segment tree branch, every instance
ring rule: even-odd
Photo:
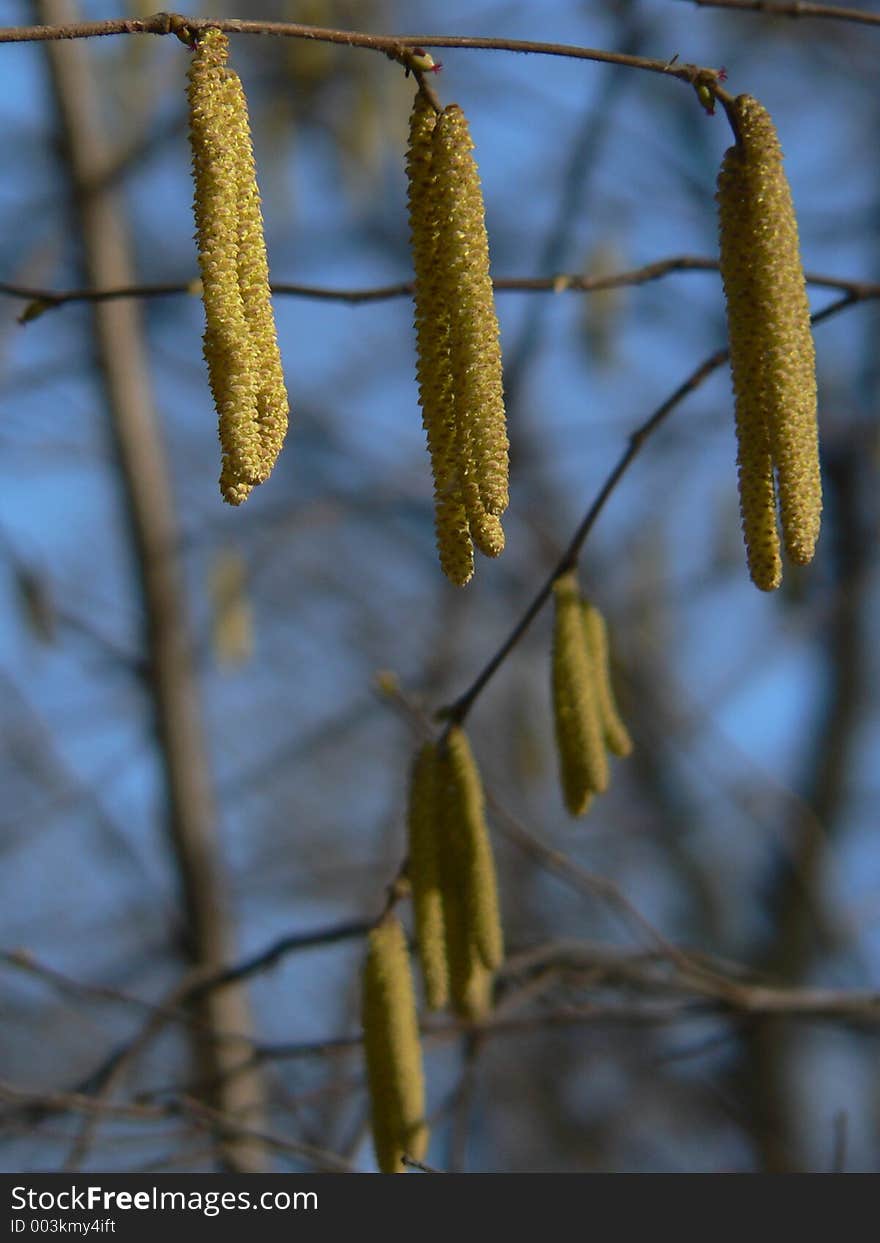
[[[543,55],[593,61],[667,75],[691,85],[701,79],[717,80],[717,71],[689,64],[573,45],[539,41],[444,35],[385,35],[318,27],[296,23],[218,18],[191,18],[177,14],[159,13],[144,19],[114,19],[98,22],[0,28],[0,43],[67,40],[127,34],[175,35],[186,43],[202,29],[215,28],[230,34],[252,34],[294,38],[375,50],[405,62],[407,51],[417,48],[454,48]]]
[[[773,0],[687,0],[699,7],[720,8],[754,12],[767,16],[793,18],[813,18],[839,20],[870,25],[880,25],[880,15],[857,9],[810,3],[799,0],[784,3]]]
[[[545,277],[499,277],[492,282],[496,292],[543,293],[594,292],[649,283],[671,274],[685,272],[717,272],[719,260],[697,256],[679,255],[656,261],[620,272],[595,276],[562,273]],[[21,299],[29,303],[19,317],[21,323],[29,322],[45,312],[70,303],[113,301],[132,298],[141,299],[197,293],[197,284],[193,281],[124,286],[115,288],[55,290],[32,287],[10,282],[0,282],[0,295]],[[413,282],[405,281],[367,288],[337,289],[298,283],[272,282],[273,295],[328,301],[338,301],[355,305],[396,299],[413,295]],[[861,281],[815,273],[806,273],[806,281],[813,286],[858,294],[860,301],[880,297],[880,283]]]

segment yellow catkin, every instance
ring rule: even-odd
[[[421,91],[416,94],[412,112],[406,161],[411,244],[415,274],[414,297],[418,380],[423,419],[434,479],[435,533],[441,567],[451,581],[462,586],[471,579],[474,567],[473,548],[459,480],[451,365],[449,353],[449,321],[440,297],[437,261],[436,180],[432,170],[432,138],[437,115],[428,98]]]
[[[581,815],[587,810],[594,794],[605,792],[609,781],[609,769],[601,722],[595,677],[587,646],[576,578],[573,572],[560,577],[554,585],[555,616],[552,661],[552,685],[555,728],[563,794],[566,807],[572,815]]]
[[[484,511],[499,517],[508,505],[508,445],[504,405],[500,342],[490,270],[484,208],[477,165],[471,153],[474,147],[462,109],[453,103],[444,110],[433,129],[432,173],[435,179],[436,243],[436,265],[443,306],[448,314],[456,424],[467,429],[467,439],[459,439],[459,463],[462,474],[472,467]]]
[[[250,340],[256,377],[257,419],[261,453],[260,482],[268,478],[279,456],[287,432],[289,406],[272,305],[263,222],[246,100],[239,76],[227,69],[227,87],[237,128],[228,136],[237,153],[238,181],[238,281],[246,318],[250,329]]]
[[[438,757],[436,743],[424,744],[416,757],[411,774],[408,810],[408,873],[412,891],[418,951],[429,1010],[443,1009],[449,1002],[449,974],[446,949],[446,937],[440,867],[440,803],[441,791],[438,784]]]
[[[585,602],[581,608],[588,653],[591,659],[601,725],[606,746],[617,757],[626,757],[632,753],[632,740],[620,716],[612,688],[610,655],[606,623],[598,609]]]
[[[378,1166],[383,1173],[406,1172],[401,1160],[404,1154],[420,1161],[427,1151],[428,1131],[425,1122],[424,1078],[416,1008],[406,940],[402,926],[396,918],[389,917],[370,932],[368,952],[363,975],[362,1018],[373,1136]]]
[[[444,842],[439,854],[439,866],[443,903],[445,948],[449,985],[449,1000],[454,1013],[473,1022],[483,1019],[490,1009],[493,973],[484,963],[473,938],[473,928],[466,896],[468,869],[467,857],[460,834],[450,828],[446,816],[440,816]]]
[[[476,547],[486,556],[498,557],[504,549],[505,539],[500,517],[486,511],[479,485],[470,430],[466,421],[456,422],[456,446],[460,488],[471,536]]]
[[[757,586],[770,591],[782,581],[775,508],[777,491],[783,538],[789,558],[802,565],[811,561],[819,531],[822,504],[817,429],[815,357],[793,202],[773,121],[758,100],[742,95],[733,103],[739,141],[726,152],[718,179],[720,263],[726,297],[732,374],[735,394],[741,508],[750,572]]]
[[[440,752],[439,777],[443,807],[444,832],[442,850],[449,858],[457,875],[457,884],[444,886],[444,896],[454,887],[461,893],[468,936],[485,967],[491,970],[501,965],[504,953],[494,860],[486,821],[482,783],[466,734],[459,726],[452,726]]]
[[[222,454],[221,491],[227,502],[239,505],[272,468],[286,428],[287,403],[269,296],[265,250],[245,98],[236,74],[227,67],[228,40],[220,30],[208,29],[198,39],[189,70],[188,101],[195,190],[194,212],[205,317],[204,351],[218,418]]]

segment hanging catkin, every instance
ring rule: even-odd
[[[411,116],[407,160],[409,216],[415,279],[414,292],[418,382],[434,482],[435,527],[441,566],[451,580],[462,586],[473,574],[473,544],[487,556],[498,556],[505,546],[500,517],[508,502],[508,447],[503,400],[501,359],[480,183],[467,124],[459,107],[451,104],[439,117],[426,93],[418,91]]]
[[[438,1009],[450,1004],[457,1015],[474,1021],[484,1017],[490,1006],[493,972],[504,956],[494,863],[484,813],[482,788],[473,755],[462,729],[453,726],[444,744],[426,743],[416,757],[411,776],[408,815],[409,851],[408,871],[413,897],[419,953],[429,1008]]]
[[[428,1131],[425,1122],[424,1079],[417,1016],[406,939],[402,926],[396,918],[390,916],[371,931],[363,979],[362,1018],[374,1144],[378,1165],[382,1173],[406,1172],[401,1160],[404,1154],[421,1161],[427,1149]]]
[[[493,972],[484,963],[474,940],[474,930],[467,893],[469,878],[468,861],[463,839],[454,822],[441,814],[442,847],[439,852],[440,881],[443,900],[445,951],[449,984],[449,998],[453,1011],[461,1017],[474,1021],[482,1019],[490,1009]]]
[[[433,472],[436,542],[443,572],[457,585],[465,585],[473,575],[473,549],[459,478],[449,341],[449,321],[440,295],[437,252],[436,178],[432,170],[432,136],[438,115],[424,92],[417,92],[410,119],[410,130],[406,161],[411,245],[415,275],[414,297],[418,379],[423,420]]]
[[[632,740],[620,716],[612,689],[610,654],[606,623],[602,615],[596,607],[585,602],[581,606],[588,655],[591,661],[600,721],[606,747],[613,754],[622,758],[632,754]]]
[[[750,575],[759,588],[771,591],[782,579],[776,515],[776,491],[786,552],[793,562],[806,565],[812,558],[819,531],[822,504],[817,431],[815,356],[793,204],[773,121],[761,104],[750,96],[739,96],[731,105],[739,139],[725,154],[718,180],[720,263],[727,305],[731,366],[736,402],[740,502]]]
[[[442,888],[440,856],[442,845],[440,838],[440,798],[437,745],[430,741],[422,747],[415,760],[411,775],[408,810],[408,871],[412,892],[418,952],[424,981],[427,1006],[433,1010],[445,1008],[449,999],[449,974],[446,949],[446,935]]]
[[[570,571],[554,583],[554,630],[552,660],[552,686],[554,717],[563,796],[567,808],[572,815],[581,815],[588,809],[594,794],[604,792],[610,782],[594,664],[588,644],[575,573]]]
[[[490,269],[484,207],[478,169],[472,153],[474,146],[464,114],[458,104],[445,107],[433,131],[433,171],[436,177],[438,244],[438,271],[443,303],[449,318],[450,349],[457,425],[468,428],[468,443],[463,445],[462,472],[472,466],[482,506],[489,515],[501,516],[508,504],[508,453],[499,334]]]
[[[234,71],[227,69],[227,85],[232,105],[231,112],[236,122],[236,129],[230,137],[238,152],[238,280],[246,318],[250,328],[253,362],[257,377],[257,421],[261,452],[260,483],[269,477],[282,448],[288,425],[288,401],[272,306],[267,257],[259,192],[246,101],[240,79]]]
[[[221,493],[230,504],[241,504],[254,486],[268,478],[286,433],[288,405],[270,298],[264,237],[245,97],[236,73],[227,67],[228,39],[220,30],[209,29],[199,36],[189,69],[188,102],[195,191],[194,214],[206,320],[204,351],[218,418],[222,454]]]
[[[503,941],[494,862],[485,814],[483,789],[476,763],[466,735],[460,726],[452,726],[440,753],[440,779],[442,791],[444,835],[442,849],[449,856],[458,878],[455,888],[462,896],[468,936],[485,967],[491,970],[500,966],[503,959]]]

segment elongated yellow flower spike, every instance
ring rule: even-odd
[[[817,430],[815,355],[794,210],[776,131],[769,114],[757,100],[743,94],[732,105],[739,139],[725,154],[718,180],[720,263],[727,304],[731,365],[735,395],[741,511],[750,572],[755,584],[765,591],[775,588],[782,581],[774,495],[777,490],[783,538],[789,558],[802,565],[812,560],[820,525],[822,503]]]
[[[199,36],[189,69],[188,101],[195,190],[194,211],[205,315],[204,351],[218,418],[223,461],[220,484],[224,500],[240,505],[254,486],[267,478],[283,441],[287,420],[287,400],[270,301],[264,241],[245,98],[237,75],[227,67],[228,41],[224,33],[211,28]]]
[[[416,757],[411,776],[408,811],[408,874],[412,891],[418,951],[428,1008],[432,1010],[443,1009],[449,1002],[449,975],[440,862],[440,853],[444,846],[440,838],[442,790],[439,785],[437,744],[431,742],[425,744]]]
[[[588,654],[590,658],[601,726],[606,746],[611,753],[622,758],[631,754],[633,745],[631,738],[620,716],[612,689],[610,658],[607,628],[604,618],[596,607],[584,602],[581,607]]]
[[[508,453],[500,344],[491,277],[483,200],[477,165],[471,153],[474,146],[462,108],[453,104],[444,109],[434,128],[432,172],[435,178],[437,234],[436,255],[442,302],[448,314],[456,425],[467,428],[468,437],[459,443],[459,470],[464,473],[473,468],[483,508],[489,515],[500,516],[508,505]]]
[[[230,113],[235,121],[235,129],[228,137],[238,153],[238,281],[246,319],[249,325],[257,394],[256,414],[261,454],[259,483],[268,478],[278,458],[287,432],[289,407],[272,305],[263,223],[246,99],[239,76],[227,68],[227,89],[230,95]]]
[[[437,265],[436,180],[432,170],[432,136],[438,116],[425,93],[417,92],[410,119],[410,130],[406,161],[411,244],[415,274],[414,293],[418,383],[434,483],[436,541],[442,570],[457,585],[465,585],[473,575],[473,548],[459,480],[451,365],[449,354],[449,322],[440,294]]]
[[[609,771],[594,672],[588,649],[576,577],[573,571],[558,579],[554,585],[555,616],[552,661],[552,685],[555,728],[564,801],[569,812],[574,816],[582,815],[590,805],[593,794],[605,792],[609,781]]]
[[[424,1079],[416,1007],[405,934],[399,920],[390,916],[370,932],[368,953],[363,974],[362,1018],[374,1144],[378,1165],[383,1174],[406,1172],[401,1160],[405,1154],[419,1161],[425,1156],[429,1137],[425,1119]]]
[[[462,895],[468,935],[485,967],[491,970],[501,965],[504,953],[494,860],[486,821],[482,783],[466,734],[459,726],[452,726],[440,754],[440,781],[442,789],[444,834],[442,850],[449,855],[452,870],[458,874],[456,888]],[[444,888],[444,898],[451,885]]]

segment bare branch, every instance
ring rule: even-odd
[[[756,12],[766,16],[793,18],[812,18],[838,20],[870,25],[880,25],[880,15],[858,9],[810,3],[799,0],[780,2],[776,0],[688,0],[699,7],[711,7]]]
[[[189,999],[201,997],[208,992],[225,987],[257,973],[268,969],[275,965],[290,953],[365,937],[376,923],[374,919],[351,921],[312,932],[294,934],[280,938],[266,949],[237,965],[230,967],[198,981],[188,992]]]
[[[682,255],[660,260],[621,272],[594,276],[562,273],[545,277],[499,277],[492,282],[496,292],[545,293],[594,292],[649,283],[671,274],[683,272],[715,272],[718,268],[717,258]],[[55,290],[31,287],[9,282],[0,282],[0,295],[21,299],[29,303],[19,316],[20,322],[28,322],[45,312],[69,303],[112,301],[131,298],[144,299],[197,293],[197,286],[191,281],[127,286],[115,288]],[[272,291],[275,296],[289,296],[312,300],[335,301],[357,305],[397,299],[413,295],[412,281],[358,289],[336,289],[299,283],[273,282]],[[861,281],[815,273],[806,273],[807,282],[817,287],[855,293],[861,301],[880,297],[880,283]]]
[[[296,23],[214,18],[190,18],[177,14],[159,13],[145,19],[111,19],[106,21],[0,28],[0,43],[77,39],[123,34],[175,35],[187,43],[202,29],[215,28],[230,34],[252,34],[294,38],[376,50],[408,65],[407,53],[410,49],[451,48],[533,54],[593,61],[667,75],[691,85],[703,77],[715,82],[718,76],[717,70],[661,59],[655,59],[575,45],[539,41],[444,35],[384,35],[317,27]]]

